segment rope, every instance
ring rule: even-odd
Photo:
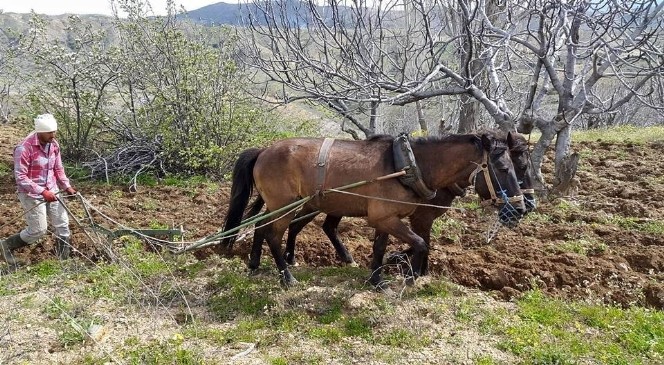
[[[396,200],[374,196],[370,196],[361,194],[338,190],[339,189],[328,189],[328,191],[336,192],[338,193],[361,197],[374,200],[384,201],[401,204],[428,207],[440,209],[458,210],[463,212],[466,209],[461,207],[460,208],[445,206],[435,205],[431,204],[417,203],[404,201]]]

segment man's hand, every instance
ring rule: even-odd
[[[48,190],[44,190],[41,195],[42,195],[47,202],[54,202],[57,200],[56,195],[52,192]]]
[[[65,189],[65,192],[70,195],[74,195],[78,192],[77,191],[76,189],[72,187],[69,187]]]

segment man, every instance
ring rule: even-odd
[[[26,137],[14,150],[14,170],[18,196],[25,213],[27,227],[18,233],[0,242],[0,251],[4,259],[13,270],[19,265],[11,252],[36,241],[47,233],[47,218],[49,218],[55,231],[56,239],[56,254],[61,259],[68,258],[71,250],[70,241],[70,234],[68,214],[56,196],[62,188],[68,194],[75,194],[76,190],[71,186],[63,168],[59,145],[55,139],[57,128],[57,122],[52,114],[43,114],[34,119],[35,130]]]

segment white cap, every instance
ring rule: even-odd
[[[37,116],[34,120],[35,126],[35,132],[52,132],[57,130],[57,122],[52,114],[42,114]]]

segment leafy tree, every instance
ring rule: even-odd
[[[68,36],[65,43],[48,39],[46,34],[42,34],[41,45],[33,52],[37,71],[31,76],[33,88],[30,95],[33,114],[47,111],[53,113],[60,122],[59,138],[63,143],[63,154],[70,159],[79,160],[88,155],[99,127],[106,119],[112,101],[111,86],[118,76],[118,67],[114,49],[105,45],[106,34],[104,30],[96,29],[89,23],[85,23],[77,15],[71,15],[68,19],[66,31]]]
[[[0,122],[7,122],[12,112],[12,98],[19,94],[21,89],[19,85],[26,69],[25,55],[29,53],[33,48],[35,44],[35,40],[43,33],[44,27],[42,19],[32,14],[27,28],[23,30],[13,28],[9,26],[0,26]]]
[[[240,91],[243,75],[234,60],[237,40],[230,29],[221,27],[203,29],[190,23],[179,21],[175,10],[171,4],[165,17],[152,18],[146,17],[144,4],[137,1],[123,1],[120,8],[129,16],[125,19],[117,18],[116,23],[120,38],[122,70],[117,87],[122,98],[123,110],[113,119],[117,122],[111,128],[125,140],[132,141],[140,140],[158,144],[157,148],[163,156],[165,170],[192,173],[212,173],[228,170],[239,149],[264,142],[266,135],[263,131],[272,129],[268,124],[267,116],[243,97]]]

